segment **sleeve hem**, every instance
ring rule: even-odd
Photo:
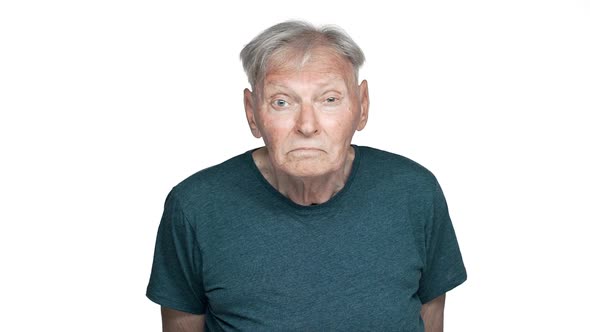
[[[443,286],[435,289],[428,293],[427,294],[419,295],[419,297],[422,303],[423,304],[427,303],[436,298],[455,288],[460,285],[467,280],[467,276],[465,272],[457,278]]]
[[[202,315],[206,313],[205,308],[197,306],[187,304],[174,301],[158,296],[149,292],[145,294],[151,301],[164,307],[176,310],[198,315]]]

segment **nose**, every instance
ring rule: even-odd
[[[296,126],[298,132],[305,136],[313,136],[319,132],[319,125],[313,105],[306,103],[302,103],[298,116]]]

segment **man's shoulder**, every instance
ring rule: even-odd
[[[360,146],[361,152],[363,154],[363,158],[369,166],[374,168],[392,171],[398,173],[411,173],[415,175],[420,175],[428,177],[434,176],[432,172],[424,166],[414,160],[402,155],[368,146]]]
[[[250,166],[248,158],[251,158],[249,154],[252,151],[250,151],[237,155],[217,164],[198,171],[189,176],[177,184],[172,190],[177,197],[190,201],[196,198],[201,198],[204,196],[211,195],[217,192],[223,191],[227,192],[244,178],[244,172],[247,172]]]
[[[403,180],[404,182],[417,184],[432,185],[436,183],[436,178],[432,172],[424,166],[414,160],[402,155],[368,146],[360,146],[362,157],[363,166],[373,177],[380,177],[384,180],[389,178],[390,179]]]

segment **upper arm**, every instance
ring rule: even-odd
[[[426,199],[426,213],[422,218],[422,222],[418,223],[418,246],[422,261],[422,265],[418,292],[418,296],[423,303],[427,303],[444,293],[463,283],[467,279],[467,275],[446,202],[442,190],[436,181],[435,187],[428,195]]]
[[[421,315],[424,323],[425,332],[443,332],[444,314],[444,309],[446,293],[440,296],[422,305],[421,311]]]
[[[205,324],[205,314],[200,315],[184,312],[168,308],[162,306],[161,308],[162,322],[163,332],[203,332]]]

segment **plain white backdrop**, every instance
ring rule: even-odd
[[[360,77],[369,81],[371,104],[368,126],[352,141],[404,155],[431,169],[444,189],[468,273],[468,281],[447,295],[446,331],[548,331],[589,330],[589,196],[590,28],[590,5],[588,1],[559,0],[551,1],[354,1],[265,1],[223,2],[118,0],[114,1],[3,1],[0,5],[0,300],[0,331],[160,331],[159,307],[144,296],[149,276],[156,233],[166,195],[173,185],[195,172],[263,144],[249,133],[242,105],[242,90],[248,86],[238,58],[241,48],[260,31],[285,19],[304,19],[316,24],[336,24],[344,28],[363,49],[367,58]]]

